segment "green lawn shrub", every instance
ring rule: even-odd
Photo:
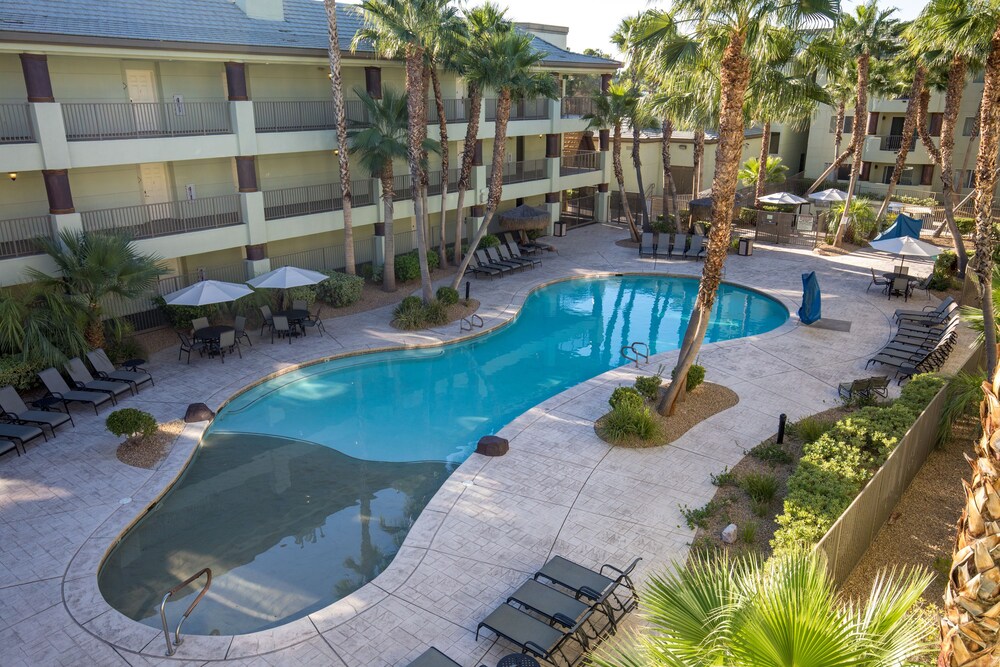
[[[337,308],[347,307],[360,300],[365,280],[360,276],[352,276],[336,271],[326,273],[329,277],[316,286],[316,298],[325,303]]]

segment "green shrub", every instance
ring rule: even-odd
[[[773,474],[767,473],[748,473],[739,480],[739,486],[749,495],[752,500],[759,502],[769,502],[773,500],[778,490],[778,480]]]
[[[975,219],[966,217],[955,217],[954,220],[960,234],[964,236],[973,234],[975,230]]]
[[[929,289],[937,291],[944,291],[954,288],[956,282],[951,273],[937,268],[934,268],[932,272],[928,286]]]
[[[420,269],[418,256],[415,251],[401,255],[395,256],[395,265],[394,270],[396,279],[401,282],[409,282],[420,278]]]
[[[771,505],[770,501],[763,501],[751,500],[750,504],[750,508],[753,514],[761,518],[765,518],[771,515]]]
[[[420,297],[412,296],[403,299],[394,311],[392,324],[400,329],[409,330],[414,330],[447,323],[448,319],[447,307],[439,300],[433,300],[428,304],[424,304]]]
[[[631,387],[619,386],[614,389],[608,401],[612,409],[622,407],[626,407],[634,409],[641,409],[644,404],[642,396],[635,388]]]
[[[786,464],[792,462],[792,456],[782,446],[772,442],[763,442],[752,448],[749,452],[750,455],[761,461],[775,465],[778,464]]]
[[[756,521],[748,521],[739,528],[740,540],[745,544],[752,544],[755,540],[759,525]]]
[[[426,253],[426,257],[429,270],[433,271],[439,268],[440,264],[440,256],[436,251],[432,250],[428,250]]]
[[[895,195],[890,200],[917,206],[936,206],[938,202],[934,197],[914,197]]]
[[[312,305],[317,299],[317,286],[311,285],[309,286],[299,286],[286,289],[284,293],[284,304],[291,304],[296,300],[300,300],[305,301],[308,307]]]
[[[325,303],[337,308],[347,307],[360,300],[364,284],[364,278],[359,276],[351,276],[344,273],[334,271],[326,274],[330,277],[316,285],[316,298]]]
[[[720,487],[737,485],[738,481],[736,474],[727,467],[725,467],[719,474],[710,474],[711,483],[715,486]]]
[[[649,409],[641,405],[637,408],[630,401],[624,401],[610,411],[605,417],[602,430],[605,437],[614,442],[633,436],[645,441],[651,440],[658,436],[659,432],[658,426],[651,414]]]
[[[815,441],[822,435],[832,428],[833,422],[819,419],[810,416],[802,419],[790,425],[789,428],[790,433],[801,439],[805,443],[810,443]]]
[[[634,388],[647,400],[652,401],[657,399],[659,395],[659,388],[662,382],[662,378],[658,375],[652,376],[642,376],[635,379]]]
[[[123,408],[110,413],[106,420],[106,428],[117,437],[127,436],[127,438],[148,437],[154,434],[157,430],[156,420],[149,413],[133,408]]]
[[[739,220],[745,225],[752,225],[756,222],[757,216],[757,210],[752,208],[741,208],[739,216]]]
[[[448,313],[447,306],[439,300],[435,299],[423,307],[424,322],[428,325],[441,325],[448,322]]]
[[[687,525],[690,529],[703,528],[707,528],[708,519],[715,515],[722,507],[724,503],[718,502],[713,499],[700,508],[691,508],[685,505],[680,507],[680,513],[684,518]]]
[[[958,266],[958,260],[957,255],[954,251],[948,250],[944,250],[935,258],[934,267],[935,270],[941,270],[950,274],[956,273]]]
[[[704,382],[705,375],[705,368],[697,364],[693,364],[689,370],[686,383],[686,391],[690,392]],[[675,377],[675,372],[672,372],[672,377]]]
[[[423,306],[423,302],[421,298],[416,296],[406,296],[401,302],[398,308],[400,310],[412,312],[421,310]]]
[[[26,361],[16,356],[1,356],[0,361],[0,386],[12,385],[17,391],[23,391],[31,389],[39,383],[37,372],[43,369],[46,365],[35,361]]]
[[[490,234],[486,234],[481,240],[477,247],[477,251],[478,250],[496,247],[500,246],[500,240],[496,235]]]
[[[650,225],[653,231],[659,234],[671,234],[677,232],[677,227],[676,218],[672,215],[665,219],[662,214],[657,216],[657,219]]]
[[[384,265],[380,265],[376,266],[370,263],[368,263],[361,266],[361,275],[363,279],[375,284],[381,284],[383,280]]]
[[[459,294],[457,290],[447,286],[442,286],[436,291],[436,296],[439,301],[446,306],[454,305],[459,301]]]
[[[118,363],[131,359],[139,359],[147,357],[145,351],[134,335],[134,328],[129,321],[122,319],[111,319],[105,321],[105,338],[104,349],[111,362]]]
[[[192,320],[202,317],[210,317],[217,312],[216,306],[179,306],[167,305],[162,296],[156,296],[152,300],[164,314],[171,326],[178,330],[190,330],[192,327]]]

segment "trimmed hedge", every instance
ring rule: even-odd
[[[352,276],[336,271],[327,273],[329,277],[316,286],[316,298],[336,308],[347,307],[357,302],[361,297],[365,279],[360,276]]]
[[[776,518],[778,528],[771,543],[775,552],[816,544],[846,509],[879,468],[928,404],[947,382],[935,374],[922,374],[914,377],[903,389],[900,398],[887,406],[867,407],[833,425],[830,430],[811,443],[804,445],[802,457],[788,481],[783,513]]]

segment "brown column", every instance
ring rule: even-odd
[[[560,203],[560,192],[550,192],[545,194],[545,203],[548,204]]]
[[[36,103],[54,102],[54,98],[47,63],[47,56],[43,55],[21,53],[20,58],[27,94],[27,101]]]
[[[601,183],[599,184],[598,185],[598,192],[601,193],[605,193],[609,192],[609,183]]]
[[[249,99],[248,94],[245,67],[245,63],[233,62],[224,62],[227,83],[228,99],[231,101],[246,101]]]
[[[601,94],[607,94],[612,80],[612,75],[607,73],[601,75]]]
[[[608,151],[610,142],[610,129],[599,129],[599,143],[600,151]]]
[[[75,211],[67,170],[43,170],[42,173],[51,214],[67,214]]]
[[[481,218],[485,216],[485,206],[480,204],[481,205],[475,205],[471,207],[471,213],[472,217]]]
[[[878,131],[879,113],[875,112],[870,112],[869,114],[867,132],[868,135],[875,135]]]
[[[921,185],[932,185],[934,169],[934,164],[922,165],[922,170],[920,182]]]
[[[263,260],[268,258],[266,244],[256,244],[254,245],[246,245],[245,248],[246,260],[255,261]]]
[[[515,202],[515,206],[520,206],[524,204],[524,198],[516,198]]]
[[[236,156],[236,163],[239,188],[239,192],[254,192],[258,191],[257,177],[255,167],[255,156]]]
[[[474,152],[473,157],[473,166],[483,166],[483,140],[476,140]]]
[[[561,134],[546,134],[546,158],[556,158],[560,157],[560,144]]]
[[[367,93],[374,99],[382,99],[381,67],[370,66],[365,68],[365,80]]]

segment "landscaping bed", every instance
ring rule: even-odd
[[[146,437],[129,438],[119,445],[116,451],[116,457],[122,462],[133,467],[148,469],[153,469],[165,458],[176,439],[183,429],[185,423],[181,420],[173,420],[157,426],[157,430],[153,435]]]

